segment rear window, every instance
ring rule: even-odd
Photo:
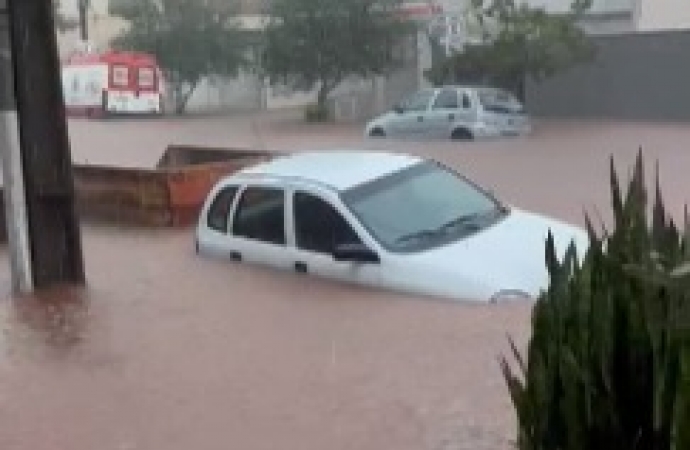
[[[486,111],[497,113],[523,113],[523,106],[514,95],[507,91],[499,89],[482,89],[478,91],[479,100]]]
[[[156,84],[155,73],[154,68],[145,67],[143,68],[139,68],[138,73],[138,87],[145,89],[154,89]]]
[[[129,67],[122,65],[114,65],[112,68],[112,82],[113,86],[124,87],[129,85]]]

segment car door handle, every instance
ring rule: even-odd
[[[240,253],[236,251],[231,251],[230,254],[230,258],[232,261],[236,261],[238,262],[242,260],[242,258],[241,253]]]
[[[455,119],[455,115],[454,113],[450,113],[448,116],[448,119],[451,121]]]
[[[423,122],[424,118],[423,120],[423,116],[418,116],[417,121],[419,122]]]
[[[298,261],[299,262],[295,262],[294,268],[295,266],[295,271],[299,273],[306,273],[308,272],[308,268],[306,263]]]

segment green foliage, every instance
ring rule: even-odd
[[[207,76],[233,76],[247,63],[247,40],[235,21],[232,10],[215,8],[199,0],[139,0],[135,3],[120,3],[119,7],[112,6],[114,12],[118,12],[131,22],[129,28],[114,40],[113,47],[117,49],[146,52],[156,56],[164,71],[175,100],[175,109],[178,114],[184,112],[188,100],[200,81]]]
[[[684,450],[690,448],[690,265],[690,229],[686,220],[684,231],[679,230],[666,213],[660,193],[657,170],[656,192],[651,221],[648,217],[643,160],[639,154],[626,196],[622,192],[611,161],[611,184],[614,230],[598,236],[588,219],[591,246],[581,266],[577,264],[574,249],[561,261],[556,259],[552,237],[547,240],[546,260],[550,275],[550,287],[539,298],[533,312],[532,333],[526,362],[512,345],[519,367],[517,374],[505,358],[500,361],[518,418],[518,449],[523,450]]]
[[[432,67],[426,74],[430,81],[438,84],[457,82],[484,82],[494,84],[514,91],[523,98],[525,76],[529,76],[538,81],[549,77],[574,65],[590,60],[594,55],[594,46],[576,23],[580,15],[589,8],[590,0],[574,0],[570,12],[559,14],[550,14],[540,8],[531,7],[526,3],[509,0],[494,0],[485,8],[482,1],[475,1],[473,12],[474,19],[480,24],[483,30],[484,44],[468,46],[463,52],[448,57],[441,51],[439,43],[431,39],[434,57]]]
[[[301,90],[309,90],[319,85],[318,103],[323,105],[329,93],[348,76],[366,77],[376,74],[383,74],[396,67],[400,61],[394,54],[395,45],[412,29],[396,12],[400,0],[274,0],[270,9],[271,20],[266,30],[262,63],[263,69],[272,82],[280,82]]]

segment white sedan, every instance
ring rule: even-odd
[[[365,127],[365,135],[371,137],[392,137],[437,138],[460,140],[470,140],[494,137],[528,135],[531,131],[530,120],[521,102],[512,94],[502,89],[480,86],[445,86],[434,88],[424,88],[406,97],[390,111],[371,120]]]
[[[463,300],[494,301],[534,298],[549,285],[544,252],[548,230],[553,234],[560,258],[573,240],[582,256],[588,245],[588,236],[584,230],[556,220],[505,205],[468,179],[437,162],[407,155],[362,151],[329,151],[298,154],[282,157],[244,169],[221,180],[211,191],[202,208],[195,233],[197,252],[204,255],[262,265],[344,281],[410,293]]]

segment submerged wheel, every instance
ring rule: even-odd
[[[451,137],[452,140],[457,140],[468,141],[473,140],[473,136],[471,132],[469,130],[462,128],[460,128],[453,131]]]
[[[378,127],[373,129],[372,129],[369,134],[370,137],[379,137],[377,138],[385,137],[386,134],[385,134],[384,130]]]

